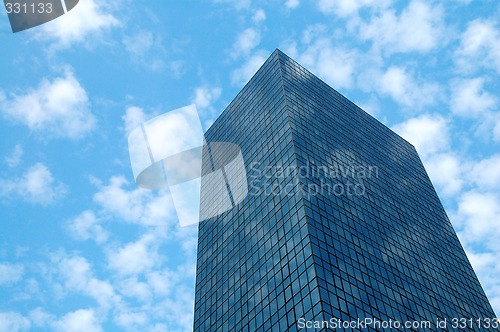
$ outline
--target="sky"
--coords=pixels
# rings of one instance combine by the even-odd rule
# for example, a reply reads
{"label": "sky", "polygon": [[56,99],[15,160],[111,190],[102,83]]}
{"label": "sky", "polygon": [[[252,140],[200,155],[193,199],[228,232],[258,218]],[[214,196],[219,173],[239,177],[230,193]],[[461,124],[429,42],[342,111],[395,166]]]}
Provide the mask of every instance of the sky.
{"label": "sky", "polygon": [[195,103],[205,131],[276,47],[280,49],[393,130],[415,145],[496,313],[500,313],[500,92],[500,4],[496,1],[287,0],[117,1],[82,0],[73,10],[51,22],[13,35],[4,8],[0,10],[0,228],[0,331],[192,331],[197,233],[196,227],[181,228],[168,190],[150,191],[136,187],[128,155],[127,134],[141,123],[160,114]]}

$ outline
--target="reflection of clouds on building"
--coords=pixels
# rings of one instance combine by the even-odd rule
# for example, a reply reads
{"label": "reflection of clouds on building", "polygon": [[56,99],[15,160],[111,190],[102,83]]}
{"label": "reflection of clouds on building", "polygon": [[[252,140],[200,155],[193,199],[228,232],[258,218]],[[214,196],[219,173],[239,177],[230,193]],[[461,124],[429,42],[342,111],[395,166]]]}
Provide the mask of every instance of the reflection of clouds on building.
{"label": "reflection of clouds on building", "polygon": [[[492,319],[495,314],[473,270],[414,147],[277,49],[262,66],[205,134],[206,142],[229,141],[240,146],[248,168],[249,195],[238,206],[199,224],[194,331],[267,331],[328,330],[341,329],[382,331],[392,322],[393,330],[436,330],[435,326],[412,324],[461,317]],[[367,323],[366,328],[355,324],[360,320]],[[347,327],[338,321],[356,322]],[[484,330],[476,324],[471,330]]]}

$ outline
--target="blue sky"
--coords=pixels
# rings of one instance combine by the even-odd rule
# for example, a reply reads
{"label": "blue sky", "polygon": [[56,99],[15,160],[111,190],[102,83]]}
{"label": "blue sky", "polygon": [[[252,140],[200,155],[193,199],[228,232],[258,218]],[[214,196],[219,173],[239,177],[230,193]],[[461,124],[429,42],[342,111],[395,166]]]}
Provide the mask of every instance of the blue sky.
{"label": "blue sky", "polygon": [[0,331],[190,331],[192,325],[196,248],[196,228],[177,228],[177,218],[168,192],[141,190],[134,184],[127,147],[127,133],[143,121],[163,113],[195,102],[205,130],[276,47],[282,50],[416,146],[496,313],[500,312],[500,142],[499,76],[500,70],[500,7],[497,1],[447,1],[335,0],[149,1],[109,1],[83,0],[69,13],[45,25],[12,35],[4,9],[0,15],[0,41],[2,48],[0,67],[0,308]]}

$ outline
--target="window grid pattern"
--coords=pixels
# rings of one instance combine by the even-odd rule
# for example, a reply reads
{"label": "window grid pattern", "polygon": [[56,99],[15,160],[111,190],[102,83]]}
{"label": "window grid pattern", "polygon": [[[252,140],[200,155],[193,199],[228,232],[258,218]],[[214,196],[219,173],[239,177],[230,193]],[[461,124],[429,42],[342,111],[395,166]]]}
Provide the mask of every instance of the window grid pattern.
{"label": "window grid pattern", "polygon": [[[369,317],[381,320],[418,321],[458,318],[495,318],[494,313],[456,235],[414,147],[288,57],[281,55],[280,60],[298,167],[321,165],[332,169],[351,170],[334,177],[320,173],[313,176],[301,176],[300,181],[305,188],[332,187],[336,185],[344,189],[349,182],[359,184],[364,188],[360,195],[320,190],[316,194],[304,196],[308,228],[313,246],[313,255],[320,288],[321,303],[327,320],[332,317],[350,321]],[[376,167],[376,174],[362,174],[361,179],[353,169],[365,170]],[[476,327],[475,331],[491,331],[495,330]]]}
{"label": "window grid pattern", "polygon": [[[320,319],[321,312],[319,287],[316,278],[302,197],[298,191],[292,190],[290,194],[281,196],[259,194],[254,191],[266,181],[265,175],[249,173],[249,195],[239,205],[223,214],[200,223],[199,230],[194,331],[297,331],[296,323],[299,318]],[[205,135],[207,142],[230,142],[240,145],[248,172],[252,163],[258,163],[258,169],[274,166],[291,167],[296,163],[277,54],[274,54],[238,95]],[[277,185],[292,188],[299,183],[292,174],[276,179],[271,179],[267,186]],[[213,171],[211,162],[203,162],[203,174]],[[254,189],[252,182],[259,184]]]}
{"label": "window grid pattern", "polygon": [[[347,320],[369,317],[384,320],[414,321],[441,318],[493,318],[494,314],[414,147],[281,52],[277,49],[215,122],[206,134],[207,142],[232,142],[241,147],[247,169],[250,194],[236,207],[199,225],[194,331],[297,331],[298,318],[322,321],[332,317]],[[322,174],[303,176],[292,173],[268,179],[264,175],[252,171],[255,162],[260,169],[275,166],[284,168],[293,167],[327,166],[331,169],[352,170],[333,177]],[[308,194],[306,188],[337,185],[345,188],[349,183],[362,185],[363,195],[319,192]],[[263,184],[292,189],[274,194],[254,192],[253,184],[262,190]],[[353,171],[354,167],[376,167],[377,173],[363,176]],[[211,163],[203,162],[204,172],[212,172]]]}

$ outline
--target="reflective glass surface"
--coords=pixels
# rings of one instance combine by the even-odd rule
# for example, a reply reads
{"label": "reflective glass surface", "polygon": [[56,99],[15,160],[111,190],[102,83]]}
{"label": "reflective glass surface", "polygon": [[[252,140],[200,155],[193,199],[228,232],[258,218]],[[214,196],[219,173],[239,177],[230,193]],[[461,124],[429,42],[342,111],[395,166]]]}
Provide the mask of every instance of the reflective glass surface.
{"label": "reflective glass surface", "polygon": [[[194,331],[299,331],[298,320],[325,321],[335,318],[348,321],[370,317],[382,320],[415,321],[460,318],[495,318],[494,313],[430,181],[414,147],[277,49],[205,134],[208,142],[228,142],[240,145],[247,172],[248,194],[235,208],[199,224],[199,233]],[[473,327],[467,331],[494,331],[498,329]],[[419,328],[414,331],[434,331],[436,328]],[[381,331],[374,327],[362,331]],[[448,331],[464,331],[448,327]]]}

